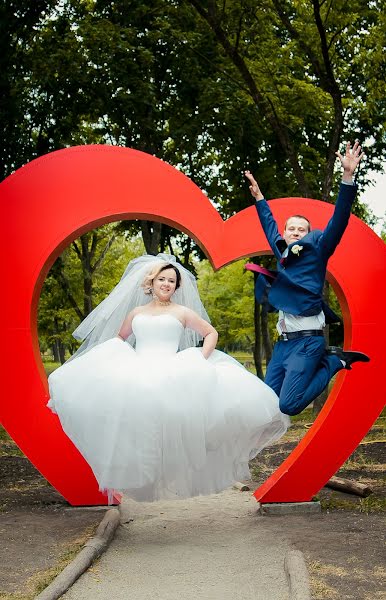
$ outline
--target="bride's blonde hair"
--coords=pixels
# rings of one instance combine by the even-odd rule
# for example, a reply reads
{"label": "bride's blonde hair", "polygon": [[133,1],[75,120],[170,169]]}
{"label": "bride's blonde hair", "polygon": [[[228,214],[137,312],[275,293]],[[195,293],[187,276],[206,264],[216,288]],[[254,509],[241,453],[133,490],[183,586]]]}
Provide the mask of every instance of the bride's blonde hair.
{"label": "bride's blonde hair", "polygon": [[181,275],[178,269],[174,265],[170,264],[164,265],[158,265],[153,268],[145,277],[141,285],[146,295],[151,295],[152,293],[153,280],[163,271],[169,269],[173,269],[176,274],[176,291],[180,287],[181,281]]}

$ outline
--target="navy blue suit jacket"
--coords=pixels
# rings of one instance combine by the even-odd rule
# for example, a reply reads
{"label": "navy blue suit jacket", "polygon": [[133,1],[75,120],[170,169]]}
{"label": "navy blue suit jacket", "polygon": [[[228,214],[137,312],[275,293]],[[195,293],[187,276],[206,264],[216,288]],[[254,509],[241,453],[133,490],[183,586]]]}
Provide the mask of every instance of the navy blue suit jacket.
{"label": "navy blue suit jacket", "polygon": [[[323,288],[328,260],[335,250],[348,224],[352,205],[356,195],[357,186],[341,184],[334,212],[324,231],[314,229],[301,239],[291,243],[288,247],[288,255],[283,266],[279,261],[287,245],[279,231],[268,204],[266,200],[256,201],[256,207],[260,221],[268,241],[278,261],[278,268],[277,277],[271,282],[265,277],[260,275],[257,280],[255,288],[256,299],[260,302],[264,302],[264,296],[268,293],[268,302],[274,309],[283,311],[295,315],[309,316],[318,314],[323,308],[327,322],[333,322],[338,320],[335,314],[325,304],[322,298]],[[301,246],[298,254],[292,251],[294,246]]]}

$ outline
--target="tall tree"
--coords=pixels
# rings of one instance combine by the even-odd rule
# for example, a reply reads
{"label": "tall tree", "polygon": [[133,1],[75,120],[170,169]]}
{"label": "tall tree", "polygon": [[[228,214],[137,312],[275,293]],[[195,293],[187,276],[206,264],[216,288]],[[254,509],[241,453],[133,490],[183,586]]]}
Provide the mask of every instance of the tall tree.
{"label": "tall tree", "polygon": [[139,239],[128,240],[119,230],[116,224],[109,224],[83,235],[72,243],[55,262],[49,273],[43,286],[39,306],[39,332],[42,348],[52,348],[55,356],[63,362],[66,350],[73,351],[76,344],[70,334],[91,311],[111,290],[118,282],[128,262],[143,252],[143,245]]}
{"label": "tall tree", "polygon": [[[348,4],[343,0],[333,2],[300,0],[291,3],[286,0],[264,0],[258,3],[252,0],[232,0],[227,2],[187,0],[205,21],[215,37],[226,68],[256,110],[256,115],[267,132],[267,139],[272,135],[284,158],[282,189],[292,191],[294,183],[302,196],[318,197],[321,188],[323,200],[329,200],[334,182],[335,152],[341,143],[344,128],[350,137],[360,135],[361,139],[376,138],[377,153],[367,152],[375,168],[380,168],[380,150],[385,148],[384,126],[385,104],[378,91],[385,90],[384,76],[385,60],[382,54],[382,35],[385,31],[385,19],[381,9],[381,2],[361,0]],[[373,63],[377,70],[369,76],[360,64],[360,59]],[[368,59],[369,37],[375,46]],[[263,149],[257,162],[263,162],[265,158]]]}
{"label": "tall tree", "polygon": [[29,160],[33,154],[33,143],[31,137],[31,132],[34,126],[30,119],[26,108],[30,103],[33,93],[30,83],[31,73],[30,55],[33,50],[36,33],[43,25],[57,0],[37,0],[33,2],[24,2],[20,0],[6,0],[0,3],[0,133],[0,180]]}

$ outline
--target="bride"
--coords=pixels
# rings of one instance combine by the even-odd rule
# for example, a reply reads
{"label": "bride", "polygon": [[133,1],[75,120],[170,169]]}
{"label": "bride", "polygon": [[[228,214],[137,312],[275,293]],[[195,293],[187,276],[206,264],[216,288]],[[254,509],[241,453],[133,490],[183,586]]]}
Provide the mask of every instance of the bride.
{"label": "bride", "polygon": [[[234,359],[215,349],[218,337],[201,302],[194,277],[170,255],[160,254],[156,256],[146,255],[131,261],[121,280],[108,297],[75,329],[74,336],[85,341],[69,361],[49,376],[50,397],[48,407],[58,415],[63,429],[90,465],[101,489],[111,497],[114,492],[123,492],[137,501],[151,501],[166,498],[181,498],[221,491],[236,481],[249,478],[248,461],[267,445],[283,435],[289,425],[289,418],[280,412],[277,395],[259,379],[247,371]],[[202,347],[196,346],[203,337]]]}

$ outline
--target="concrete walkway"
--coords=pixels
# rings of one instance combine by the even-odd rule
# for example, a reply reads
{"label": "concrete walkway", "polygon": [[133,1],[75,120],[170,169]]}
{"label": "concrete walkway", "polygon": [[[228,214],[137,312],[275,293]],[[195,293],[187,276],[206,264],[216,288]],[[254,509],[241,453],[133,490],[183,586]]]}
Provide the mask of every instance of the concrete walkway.
{"label": "concrete walkway", "polygon": [[122,505],[122,522],[110,547],[97,564],[84,574],[63,597],[69,600],[127,599],[146,600],[288,600],[290,596],[284,565],[285,558],[290,548],[289,542],[280,534],[280,522],[283,517],[257,517],[257,503],[251,493],[230,489],[220,494],[181,501],[140,503],[125,499]]}

